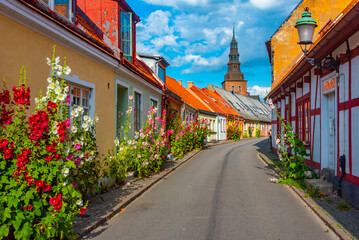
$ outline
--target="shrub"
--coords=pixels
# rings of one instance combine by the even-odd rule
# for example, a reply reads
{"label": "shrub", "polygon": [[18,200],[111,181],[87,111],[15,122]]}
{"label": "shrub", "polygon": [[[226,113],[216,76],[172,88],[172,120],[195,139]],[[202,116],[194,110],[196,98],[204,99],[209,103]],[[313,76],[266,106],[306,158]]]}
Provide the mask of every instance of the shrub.
{"label": "shrub", "polygon": [[253,129],[254,128],[250,127],[248,129],[248,137],[253,137]]}
{"label": "shrub", "polygon": [[[69,66],[59,66],[59,57],[50,59],[48,59],[48,64],[51,68],[51,75],[48,79],[49,84],[46,96],[36,99],[36,107],[34,113],[27,117],[26,112],[30,104],[30,89],[27,85],[25,68],[23,68],[20,77],[19,86],[14,86],[11,94],[6,88],[0,93],[0,105],[1,123],[0,132],[0,214],[0,238],[14,239],[71,239],[76,237],[72,229],[74,214],[83,214],[86,210],[80,191],[87,195],[97,183],[99,169],[96,161],[97,147],[94,135],[94,121],[87,117],[82,125],[74,123],[73,127],[78,127],[77,133],[69,130],[71,123],[67,116],[67,110],[65,106],[68,88],[65,84],[64,77],[71,72]],[[77,114],[81,116],[81,108],[77,108]]]}
{"label": "shrub", "polygon": [[255,137],[260,137],[261,135],[260,128],[256,128],[255,133]]}
{"label": "shrub", "polygon": [[227,129],[227,139],[230,140],[236,141],[240,140],[241,132],[239,128],[239,121],[236,122],[232,123],[230,123],[228,124]]}
{"label": "shrub", "polygon": [[243,134],[243,138],[248,138],[248,133],[246,129]]}

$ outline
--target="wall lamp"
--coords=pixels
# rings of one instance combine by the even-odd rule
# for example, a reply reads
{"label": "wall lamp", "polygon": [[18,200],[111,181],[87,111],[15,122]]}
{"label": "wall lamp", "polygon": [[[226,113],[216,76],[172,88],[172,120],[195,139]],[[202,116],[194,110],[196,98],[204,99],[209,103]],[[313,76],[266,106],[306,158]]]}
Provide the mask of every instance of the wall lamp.
{"label": "wall lamp", "polygon": [[336,69],[337,72],[339,69],[340,61],[336,59],[335,60],[332,56],[326,57],[323,59],[314,58],[310,58],[307,56],[310,48],[313,43],[312,40],[314,32],[314,30],[317,26],[316,20],[312,18],[308,7],[305,7],[303,15],[302,13],[302,18],[297,21],[295,26],[297,29],[299,37],[299,41],[298,43],[300,46],[305,57],[310,64],[314,66],[318,66],[321,69],[327,70],[331,70]]}

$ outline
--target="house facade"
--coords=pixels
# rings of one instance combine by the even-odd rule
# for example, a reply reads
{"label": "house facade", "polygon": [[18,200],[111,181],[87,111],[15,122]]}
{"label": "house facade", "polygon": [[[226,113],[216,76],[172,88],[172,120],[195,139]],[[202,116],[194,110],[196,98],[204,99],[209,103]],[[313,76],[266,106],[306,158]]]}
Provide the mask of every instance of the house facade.
{"label": "house facade", "polygon": [[243,120],[243,124],[242,137],[245,132],[248,133],[248,129],[251,128],[254,130],[256,129],[260,129],[261,136],[268,136],[268,134],[271,129],[271,111],[268,104],[247,96],[230,91],[227,91],[223,89],[210,84],[207,87],[207,89],[218,94],[220,96],[227,102],[230,104],[233,109],[235,109],[239,116],[241,116]]}
{"label": "house facade", "polygon": [[[50,75],[50,69],[46,62],[46,57],[51,58],[53,46],[56,45],[56,56],[67,57],[67,63],[71,68],[71,73],[65,77],[66,82],[70,88],[70,110],[77,105],[82,105],[91,117],[95,117],[95,113],[99,116],[100,120],[97,125],[97,138],[100,142],[99,149],[102,154],[113,145],[113,138],[108,136],[108,132],[113,132],[115,102],[110,100],[115,98],[114,83],[115,71],[120,62],[113,56],[113,51],[102,42],[97,35],[102,33],[98,29],[89,27],[91,23],[78,12],[67,10],[62,11],[63,15],[56,11],[57,5],[50,6],[41,1],[19,0],[5,0],[0,2],[0,25],[3,33],[0,39],[0,49],[2,56],[0,60],[0,76],[6,80],[8,87],[18,84],[19,71],[24,64],[27,68],[28,85],[31,90],[31,112],[34,108],[34,99],[40,91],[45,92],[48,84],[46,80]],[[78,23],[82,22],[81,29]],[[77,26],[73,22],[78,22]]]}
{"label": "house facade", "polygon": [[[357,147],[359,143],[359,132],[355,124],[359,117],[359,97],[358,93],[359,85],[359,5],[358,1],[333,1],[333,7],[328,5],[328,9],[313,7],[316,1],[302,1],[266,44],[272,65],[273,80],[271,90],[268,97],[272,99],[280,117],[289,124],[291,124],[299,139],[303,141],[310,155],[307,159],[306,163],[320,170],[320,174],[325,175],[333,184],[334,191],[341,187],[343,197],[353,205],[359,207],[359,160]],[[308,58],[317,58],[316,63],[333,57],[336,64],[329,68],[326,64],[312,66],[304,57],[296,43],[296,32],[290,30],[299,19],[304,7],[309,7],[312,17],[317,20],[317,27],[314,33],[313,44],[308,53]],[[281,121],[273,113],[272,125],[274,138],[281,138]],[[282,65],[280,53],[282,48],[293,48],[292,53],[280,69],[277,64]],[[294,41],[279,41],[280,35],[285,35]],[[339,158],[345,161],[345,168],[341,168]],[[343,174],[344,180],[340,187],[339,180]],[[273,140],[273,149],[277,147]]]}

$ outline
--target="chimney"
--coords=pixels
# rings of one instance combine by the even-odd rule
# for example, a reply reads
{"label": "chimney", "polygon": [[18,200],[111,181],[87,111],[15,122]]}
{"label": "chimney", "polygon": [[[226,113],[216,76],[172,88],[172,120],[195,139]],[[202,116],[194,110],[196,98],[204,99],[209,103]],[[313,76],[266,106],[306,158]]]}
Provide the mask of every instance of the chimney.
{"label": "chimney", "polygon": [[182,80],[179,80],[179,83],[182,87]]}
{"label": "chimney", "polygon": [[189,81],[187,82],[188,84],[188,88],[191,88],[192,87],[194,82],[193,81]]}

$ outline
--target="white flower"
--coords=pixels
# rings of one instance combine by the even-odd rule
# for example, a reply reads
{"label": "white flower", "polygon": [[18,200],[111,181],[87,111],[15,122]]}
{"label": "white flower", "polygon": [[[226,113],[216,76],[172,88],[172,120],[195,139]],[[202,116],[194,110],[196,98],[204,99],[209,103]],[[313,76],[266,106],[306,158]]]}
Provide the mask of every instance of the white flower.
{"label": "white flower", "polygon": [[114,142],[115,146],[119,146],[120,142],[119,144],[119,139],[116,138]]}
{"label": "white flower", "polygon": [[66,99],[67,95],[65,94],[59,94],[58,96],[58,100],[63,101]]}
{"label": "white flower", "polygon": [[99,120],[98,116],[95,117],[95,122],[97,123]]}
{"label": "white flower", "polygon": [[70,75],[71,71],[70,67],[67,66],[63,68],[64,74],[68,75],[69,73]]}
{"label": "white flower", "polygon": [[72,126],[71,129],[72,133],[76,133],[77,131],[77,127],[76,126]]}
{"label": "white flower", "polygon": [[78,113],[77,109],[76,109],[72,111],[71,114],[72,117],[78,117],[79,115],[79,111]]}
{"label": "white flower", "polygon": [[68,183],[66,180],[63,184],[63,186],[66,186]]}
{"label": "white flower", "polygon": [[48,83],[52,83],[52,78],[50,77],[47,78]]}
{"label": "white flower", "polygon": [[83,200],[82,199],[78,199],[76,202],[77,205],[81,207],[82,205],[83,207]]}
{"label": "white flower", "polygon": [[132,143],[132,141],[130,139],[128,142],[128,145],[131,145]]}
{"label": "white flower", "polygon": [[87,121],[91,121],[91,118],[88,116],[86,115],[83,117],[84,121],[89,122]]}
{"label": "white flower", "polygon": [[59,134],[56,132],[58,131],[57,122],[56,125],[53,126],[51,131],[53,131],[51,132],[55,135]]}
{"label": "white flower", "polygon": [[54,82],[51,82],[48,87],[50,89],[54,89],[58,87],[57,84],[53,83]]}
{"label": "white flower", "polygon": [[131,100],[133,100],[133,95],[130,95],[129,98]]}
{"label": "white flower", "polygon": [[84,111],[84,109],[80,106],[78,106],[77,108],[77,112],[78,111],[81,116]]}
{"label": "white flower", "polygon": [[69,174],[69,169],[66,167],[65,166],[62,170],[62,173],[66,178]]}
{"label": "white flower", "polygon": [[60,61],[60,57],[59,56],[55,58],[55,64],[57,65]]}
{"label": "white flower", "polygon": [[82,135],[80,138],[81,141],[84,141],[85,139]]}
{"label": "white flower", "polygon": [[60,93],[61,95],[61,88],[59,87],[58,86],[55,90],[55,94],[59,95]]}
{"label": "white flower", "polygon": [[50,67],[52,64],[51,62],[52,60],[48,58],[46,58],[47,62],[47,63]]}
{"label": "white flower", "polygon": [[[85,131],[87,131],[89,127],[90,126],[86,123],[84,123],[83,122],[82,127]],[[86,128],[87,130],[85,130]]]}

